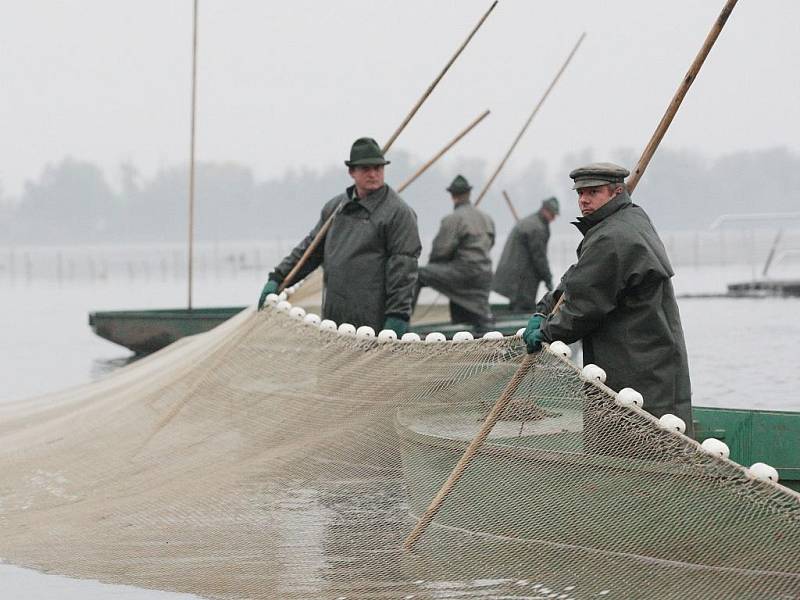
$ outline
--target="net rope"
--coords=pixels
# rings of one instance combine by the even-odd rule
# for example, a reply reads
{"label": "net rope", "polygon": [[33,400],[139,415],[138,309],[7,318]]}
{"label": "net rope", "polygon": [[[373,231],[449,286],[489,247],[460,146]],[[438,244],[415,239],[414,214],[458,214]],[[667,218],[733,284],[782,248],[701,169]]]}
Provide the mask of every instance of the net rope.
{"label": "net rope", "polygon": [[248,310],[208,333],[179,342],[100,381],[53,395],[0,406],[0,557],[11,563],[73,576],[216,598],[503,598],[800,598],[800,496],[784,487],[750,477],[742,466],[708,453],[691,439],[663,429],[643,410],[620,406],[606,386],[584,380],[569,360],[541,351],[495,428],[412,551],[403,551],[402,543],[445,480],[526,354],[520,338],[434,343],[407,343],[358,338],[322,330],[270,307],[259,313]]}

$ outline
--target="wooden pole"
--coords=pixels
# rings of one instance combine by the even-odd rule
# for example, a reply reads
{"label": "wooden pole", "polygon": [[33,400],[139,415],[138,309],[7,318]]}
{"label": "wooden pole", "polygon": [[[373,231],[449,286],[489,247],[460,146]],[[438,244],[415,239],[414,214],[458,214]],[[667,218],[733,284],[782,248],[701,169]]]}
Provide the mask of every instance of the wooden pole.
{"label": "wooden pole", "polygon": [[399,194],[403,191],[421,175],[452,147],[459,141],[487,116],[491,113],[488,109],[474,120],[461,132],[432,158],[421,167],[409,178],[396,189]]}
{"label": "wooden pole", "polygon": [[704,43],[678,88],[641,157],[627,183],[628,192],[632,194],[671,123],[690,87],[696,78],[706,58],[722,30],[738,0],[728,0],[706,38]]}
{"label": "wooden pole", "polygon": [[[381,152],[385,155],[399,135],[410,121],[427,98],[469,42],[497,4],[499,0],[495,0],[439,74],[434,80],[384,146]],[[346,202],[341,202],[323,225],[299,260],[279,285],[278,291],[281,291],[291,284],[297,274],[325,237],[335,218]]]}
{"label": "wooden pole", "polygon": [[502,194],[514,218],[517,223],[520,219],[512,202],[509,196],[505,190],[503,189]]}
{"label": "wooden pole", "polygon": [[390,137],[383,150],[385,154],[408,123],[413,117],[424,102],[442,78],[464,49],[498,3],[498,0],[495,0],[476,25],[442,70],[434,80],[392,136]]}
{"label": "wooden pole", "polygon": [[480,193],[475,202],[477,207],[504,166],[525,132],[570,62],[577,51],[580,45],[586,36],[585,31],[581,35],[566,59],[540,100],[535,107],[504,157]]}
{"label": "wooden pole", "polygon": [[196,92],[197,70],[197,30],[198,0],[194,0],[193,9],[193,35],[192,58],[191,105],[190,146],[189,205],[188,228],[188,302],[188,309],[192,310],[193,272],[193,247],[194,213],[195,169],[195,142],[196,120]]}

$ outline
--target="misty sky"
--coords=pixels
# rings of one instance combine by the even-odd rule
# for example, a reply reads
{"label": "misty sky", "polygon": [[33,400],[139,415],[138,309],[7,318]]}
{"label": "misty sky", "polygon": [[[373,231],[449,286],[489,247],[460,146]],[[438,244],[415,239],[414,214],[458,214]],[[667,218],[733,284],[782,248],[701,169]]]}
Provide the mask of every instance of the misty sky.
{"label": "misty sky", "polygon": [[[234,161],[252,166],[257,177],[277,176],[290,167],[321,168],[342,162],[354,137],[371,134],[381,142],[388,138],[488,6],[490,0],[422,1],[201,0],[197,160]],[[576,0],[559,2],[503,0],[395,145],[425,160],[486,107],[494,112],[453,153],[453,157],[482,157],[496,165],[582,31],[587,39],[524,138],[506,169],[520,169],[534,159],[546,159],[552,168],[562,168],[562,156],[591,146],[600,154],[622,146],[641,152],[724,3],[720,0],[672,0],[665,2]],[[69,156],[98,163],[113,177],[121,161],[130,161],[148,175],[160,167],[188,160],[191,50],[191,0],[33,0],[4,3],[0,25],[0,122],[4,143],[0,147],[0,184],[6,195],[18,194],[25,180],[38,177],[45,164]],[[665,146],[715,155],[782,145],[800,152],[800,3],[795,0],[743,0],[738,4],[664,141]]]}

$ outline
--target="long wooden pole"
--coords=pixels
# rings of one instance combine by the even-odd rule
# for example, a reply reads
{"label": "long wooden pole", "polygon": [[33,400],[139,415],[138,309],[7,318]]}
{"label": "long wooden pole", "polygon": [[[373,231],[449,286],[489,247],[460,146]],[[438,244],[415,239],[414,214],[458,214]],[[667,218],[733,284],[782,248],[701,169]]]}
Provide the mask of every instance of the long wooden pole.
{"label": "long wooden pole", "polygon": [[689,89],[696,78],[706,58],[721,32],[738,0],[728,0],[717,19],[672,99],[633,172],[626,183],[628,191],[632,194],[671,123]]}
{"label": "long wooden pole", "polygon": [[[495,0],[439,74],[434,80],[384,146],[381,152],[385,155],[399,135],[410,121],[457,58],[498,3],[499,0]],[[299,260],[279,285],[279,292],[291,284],[297,274],[325,237],[335,218],[346,202],[341,202],[325,222]]]}
{"label": "long wooden pole", "polygon": [[188,263],[187,267],[188,273],[188,309],[192,310],[193,272],[193,248],[194,214],[195,168],[195,142],[196,120],[196,97],[197,63],[198,0],[194,0],[193,9],[193,36],[192,59],[191,106],[190,145],[189,205],[188,228]]}
{"label": "long wooden pole", "polygon": [[563,73],[577,51],[580,45],[586,36],[585,31],[581,35],[569,54],[565,61],[555,76],[516,137],[508,151],[490,178],[481,191],[475,202],[475,207],[479,204],[515,149],[520,140]]}
{"label": "long wooden pole", "polygon": [[[467,467],[470,461],[488,436],[495,423],[521,381],[531,368],[532,364],[532,356],[528,355],[509,383],[493,409],[487,416],[483,426],[471,443],[447,480],[440,489],[414,529],[404,542],[405,550],[411,550],[432,520],[446,498],[456,484]],[[726,5],[698,55],[704,57],[698,62],[698,58],[693,65],[698,64],[697,70],[691,72],[686,76],[694,79],[704,58],[708,53],[737,0],[728,0]],[[641,176],[658,144],[680,103],[679,101],[663,129],[660,123],[640,161],[643,167],[639,174]],[[566,294],[563,292],[550,314],[554,314],[558,311],[565,300]],[[638,176],[633,182],[635,188],[638,181]],[[510,388],[512,392],[507,393]],[[645,159],[649,153],[649,158]]]}
{"label": "long wooden pole", "polygon": [[505,190],[503,189],[502,194],[514,218],[517,223],[520,219],[516,210],[509,196]]}
{"label": "long wooden pole", "polygon": [[487,109],[478,117],[474,120],[462,131],[433,157],[423,165],[409,178],[396,189],[398,193],[403,191],[449,150],[487,116],[490,114],[490,110]]}

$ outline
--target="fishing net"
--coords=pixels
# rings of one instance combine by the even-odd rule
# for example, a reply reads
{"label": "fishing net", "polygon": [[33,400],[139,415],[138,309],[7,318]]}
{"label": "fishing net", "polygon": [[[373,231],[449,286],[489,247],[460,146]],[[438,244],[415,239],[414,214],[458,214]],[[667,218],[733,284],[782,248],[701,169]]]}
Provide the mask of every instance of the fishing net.
{"label": "fishing net", "polygon": [[63,574],[216,598],[322,599],[391,598],[800,598],[800,498],[781,486],[751,478],[742,467],[708,453],[691,440],[662,428],[640,409],[621,407],[607,387],[584,380],[570,362],[547,351],[537,354],[506,411],[411,551],[402,545],[527,355],[519,338],[435,343],[407,343],[358,338],[324,330],[269,307],[260,313],[245,312],[211,332],[178,343],[99,382],[40,399],[0,406],[0,557],[12,563]]}

